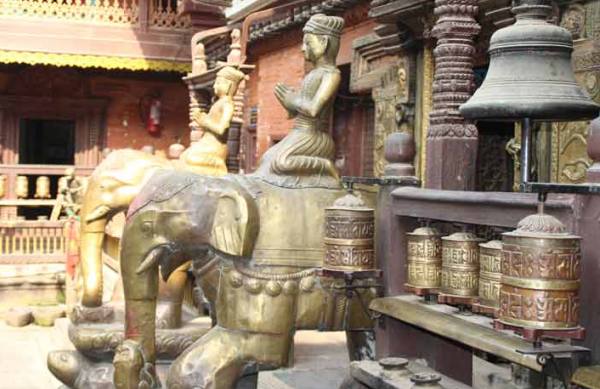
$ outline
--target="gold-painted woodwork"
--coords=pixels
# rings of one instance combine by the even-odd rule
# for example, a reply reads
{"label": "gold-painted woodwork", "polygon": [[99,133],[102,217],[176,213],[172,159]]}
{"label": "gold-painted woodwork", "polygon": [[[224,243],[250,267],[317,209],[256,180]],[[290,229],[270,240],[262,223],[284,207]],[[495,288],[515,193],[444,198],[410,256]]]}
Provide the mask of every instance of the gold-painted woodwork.
{"label": "gold-painted woodwork", "polygon": [[432,107],[432,94],[434,70],[434,64],[433,51],[430,44],[426,44],[423,50],[422,73],[422,91],[420,104],[421,104],[420,146],[419,157],[420,161],[418,173],[420,177],[422,185],[425,186],[426,174],[425,176],[426,166],[426,158],[427,130],[429,127],[429,117]]}
{"label": "gold-painted woodwork", "polygon": [[175,61],[125,57],[91,55],[81,54],[55,53],[15,51],[13,50],[0,50],[0,63],[18,63],[31,65],[72,66],[80,68],[100,68],[112,70],[121,69],[136,71],[168,71],[180,73],[189,73],[192,65],[188,62],[181,62]]}

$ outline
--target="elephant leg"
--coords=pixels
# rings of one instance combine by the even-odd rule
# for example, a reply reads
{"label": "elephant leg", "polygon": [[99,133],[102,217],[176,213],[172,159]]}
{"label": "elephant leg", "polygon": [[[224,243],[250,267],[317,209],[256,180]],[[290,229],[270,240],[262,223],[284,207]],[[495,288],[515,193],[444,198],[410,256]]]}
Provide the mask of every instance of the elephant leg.
{"label": "elephant leg", "polygon": [[364,360],[375,360],[375,334],[373,330],[346,330],[347,348],[349,354],[349,358],[351,361]]}
{"label": "elephant leg", "polygon": [[172,272],[166,282],[160,279],[159,286],[158,304],[157,311],[157,328],[177,328],[181,327],[182,321],[182,305],[184,296],[184,292],[188,276],[187,272],[192,262],[188,261]]}
{"label": "elephant leg", "polygon": [[222,327],[216,326],[179,356],[170,368],[167,380],[167,388],[172,389],[234,389],[240,378],[248,369],[258,365],[263,368],[278,368],[286,364],[293,337],[291,334],[281,335],[256,333],[234,330],[229,330]]}
{"label": "elephant leg", "polygon": [[[115,377],[130,377],[126,379],[115,380],[115,384],[118,389],[136,389],[135,381],[132,377],[140,377],[142,372],[138,371],[140,366],[153,366],[156,360],[155,329],[156,300],[158,295],[158,270],[156,265],[144,269],[142,263],[153,262],[162,255],[162,247],[155,247],[149,251],[135,239],[130,239],[126,228],[122,245],[121,260],[121,270],[125,299],[125,341],[130,347],[123,352],[115,354]],[[140,354],[143,361],[142,365],[131,360],[135,355],[138,359]],[[154,372],[149,370],[147,374],[154,376]]]}

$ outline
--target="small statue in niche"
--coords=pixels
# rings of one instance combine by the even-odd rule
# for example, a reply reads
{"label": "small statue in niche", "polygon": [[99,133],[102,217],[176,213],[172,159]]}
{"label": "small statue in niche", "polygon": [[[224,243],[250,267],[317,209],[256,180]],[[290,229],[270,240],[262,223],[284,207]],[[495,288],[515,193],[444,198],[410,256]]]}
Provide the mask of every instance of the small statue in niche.
{"label": "small statue in niche", "polygon": [[202,135],[198,141],[192,141],[191,146],[181,154],[180,160],[187,165],[190,170],[198,174],[215,175],[223,175],[227,173],[226,160],[228,151],[227,146],[227,134],[234,112],[234,104],[233,97],[236,93],[240,82],[244,79],[245,75],[234,67],[226,66],[217,73],[214,85],[215,101],[208,113],[200,111],[193,113],[193,126],[202,130]]}

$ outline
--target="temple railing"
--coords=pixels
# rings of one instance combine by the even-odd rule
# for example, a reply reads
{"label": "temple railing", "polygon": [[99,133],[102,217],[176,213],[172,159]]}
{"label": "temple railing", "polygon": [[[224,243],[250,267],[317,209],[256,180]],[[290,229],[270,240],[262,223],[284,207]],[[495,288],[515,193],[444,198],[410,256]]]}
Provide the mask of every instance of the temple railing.
{"label": "temple railing", "polygon": [[65,225],[65,220],[53,221],[42,221],[19,220],[15,221],[0,221],[0,264],[13,263],[49,263],[64,262],[66,258],[67,242],[64,225]]}
{"label": "temple railing", "polygon": [[50,19],[97,24],[115,25],[139,27],[177,29],[186,29],[190,27],[190,18],[178,16],[176,2],[171,0],[0,0],[0,17],[7,17],[23,19],[33,18],[42,19]]}

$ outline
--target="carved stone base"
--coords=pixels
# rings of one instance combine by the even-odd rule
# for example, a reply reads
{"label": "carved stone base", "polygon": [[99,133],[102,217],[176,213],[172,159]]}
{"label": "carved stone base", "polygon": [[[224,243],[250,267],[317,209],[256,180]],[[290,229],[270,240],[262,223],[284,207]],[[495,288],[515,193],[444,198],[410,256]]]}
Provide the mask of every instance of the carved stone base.
{"label": "carved stone base", "polygon": [[[107,360],[112,360],[115,348],[123,342],[124,338],[124,328],[123,323],[113,323],[111,324],[98,324],[70,325],[68,332],[69,338],[77,350],[86,356],[96,359]],[[156,345],[158,358],[173,359],[183,352],[190,345],[202,336],[210,329],[211,323],[209,318],[198,318],[184,324],[181,328],[175,329],[158,329],[156,333]]]}

